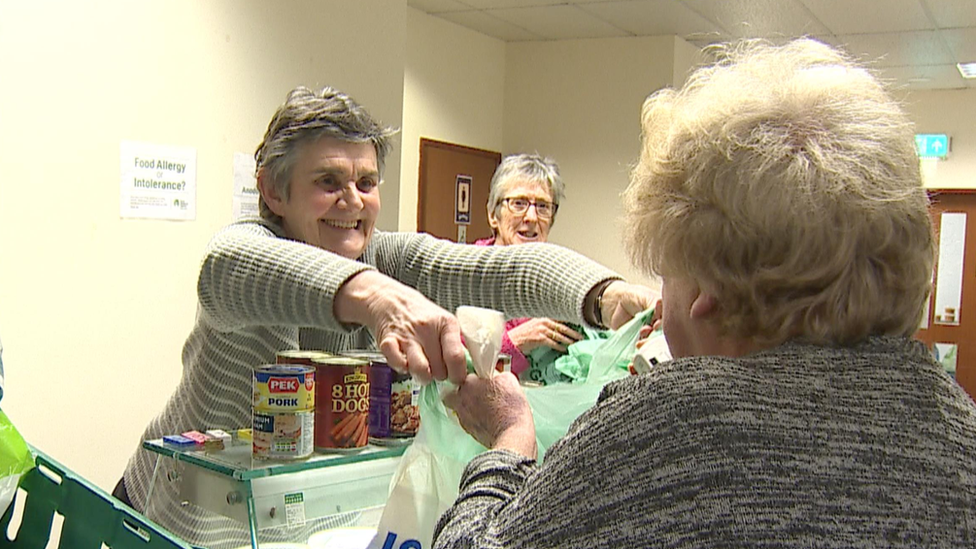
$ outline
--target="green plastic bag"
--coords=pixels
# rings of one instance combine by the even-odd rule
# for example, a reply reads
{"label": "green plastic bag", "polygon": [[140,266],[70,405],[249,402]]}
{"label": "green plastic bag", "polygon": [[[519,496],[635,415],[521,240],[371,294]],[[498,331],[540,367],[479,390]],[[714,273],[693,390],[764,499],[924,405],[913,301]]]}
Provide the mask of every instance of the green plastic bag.
{"label": "green plastic bag", "polygon": [[34,467],[34,458],[26,442],[3,411],[0,409],[0,516],[5,512],[17,491],[18,484],[22,475]]}
{"label": "green plastic bag", "polygon": [[601,346],[613,333],[605,330],[598,330],[583,326],[569,325],[575,330],[583,335],[583,339],[568,346],[566,352],[561,352],[546,346],[541,346],[531,350],[526,356],[529,365],[528,369],[519,374],[519,379],[533,381],[546,385],[569,382],[586,378],[593,352]]}
{"label": "green plastic bag", "polygon": [[[397,547],[430,548],[436,520],[456,501],[461,476],[465,467],[470,460],[487,449],[464,431],[453,414],[442,403],[440,391],[452,389],[440,383],[431,383],[421,389],[419,406],[421,418],[420,427],[413,443],[405,452],[391,482],[391,494],[380,520],[377,534],[369,548]],[[652,309],[640,314],[605,339],[593,340],[601,345],[594,349],[583,377],[578,378],[574,383],[559,383],[538,387],[526,388],[525,392],[533,413],[540,459],[551,445],[565,435],[574,420],[594,405],[605,384],[629,375],[627,365],[634,356],[640,328],[649,321],[653,313]]]}

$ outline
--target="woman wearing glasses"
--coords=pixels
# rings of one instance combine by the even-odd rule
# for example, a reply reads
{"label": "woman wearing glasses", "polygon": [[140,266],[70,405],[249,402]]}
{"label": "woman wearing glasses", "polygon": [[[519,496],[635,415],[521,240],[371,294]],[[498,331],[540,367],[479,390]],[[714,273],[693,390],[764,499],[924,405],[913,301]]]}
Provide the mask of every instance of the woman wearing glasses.
{"label": "woman wearing glasses", "polygon": [[[564,186],[557,164],[551,159],[534,154],[519,154],[505,157],[492,176],[487,204],[487,216],[494,236],[476,241],[476,245],[513,245],[546,242],[560,202],[564,195]],[[556,356],[567,351],[565,347],[585,337],[571,325],[548,318],[518,318],[507,321],[501,352],[510,355],[512,372],[524,380],[538,381],[545,384],[569,379],[552,368]]]}

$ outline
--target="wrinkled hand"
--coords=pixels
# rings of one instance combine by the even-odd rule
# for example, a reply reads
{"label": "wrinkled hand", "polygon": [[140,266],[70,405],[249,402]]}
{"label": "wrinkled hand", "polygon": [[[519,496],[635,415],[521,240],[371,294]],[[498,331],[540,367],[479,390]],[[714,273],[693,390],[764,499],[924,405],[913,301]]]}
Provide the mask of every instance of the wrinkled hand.
{"label": "wrinkled hand", "polygon": [[456,317],[432,302],[415,290],[375,271],[364,271],[350,278],[338,291],[335,298],[335,314],[340,321],[365,325],[371,330],[382,352],[393,369],[399,372],[408,372],[423,384],[433,379],[442,380],[449,378],[455,383],[461,383],[467,371],[460,331]]}
{"label": "wrinkled hand", "polygon": [[546,346],[561,352],[566,352],[566,346],[583,339],[583,335],[563,323],[547,318],[533,318],[509,330],[508,335],[513,344],[524,354],[538,347]]}
{"label": "wrinkled hand", "polygon": [[537,459],[537,449],[534,424],[529,404],[517,379],[513,374],[505,372],[494,376],[490,379],[482,379],[473,374],[468,375],[455,393],[445,395],[444,402],[447,407],[455,410],[462,428],[486,448],[509,450],[533,459]]}
{"label": "wrinkled hand", "polygon": [[615,281],[604,289],[601,304],[601,311],[603,322],[613,329],[617,329],[639,313],[652,307],[660,298],[659,293],[645,286],[631,284],[621,281]]}

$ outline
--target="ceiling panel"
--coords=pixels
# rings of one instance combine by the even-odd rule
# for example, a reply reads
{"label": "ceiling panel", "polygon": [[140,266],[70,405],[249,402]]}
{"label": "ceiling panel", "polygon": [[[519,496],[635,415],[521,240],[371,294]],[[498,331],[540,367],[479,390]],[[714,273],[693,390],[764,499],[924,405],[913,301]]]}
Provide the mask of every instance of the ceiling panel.
{"label": "ceiling panel", "polygon": [[698,46],[739,38],[763,37],[778,42],[797,36],[809,35],[836,46],[842,46],[858,57],[876,60],[875,67],[890,67],[909,86],[920,89],[971,85],[949,69],[956,61],[976,61],[976,0],[407,0],[409,6],[487,35],[506,41],[526,41],[626,36],[677,35]]}
{"label": "ceiling panel", "polygon": [[533,33],[549,39],[599,38],[630,36],[629,33],[606,22],[581,9],[571,5],[559,5],[561,6],[515,8],[491,10],[491,14],[528,30]]}
{"label": "ceiling panel", "polygon": [[578,5],[580,9],[591,13],[617,27],[639,36],[669,35],[674,34],[684,37],[710,35],[717,38],[720,34],[720,28],[683,4],[672,0],[635,0],[620,2],[604,2]]}
{"label": "ceiling panel", "polygon": [[922,0],[922,2],[928,9],[939,28],[976,27],[976,1],[972,0]]}
{"label": "ceiling panel", "polygon": [[439,15],[443,18],[486,35],[507,41],[541,40],[543,37],[482,11],[467,11],[465,12],[450,12]]}
{"label": "ceiling panel", "polygon": [[837,37],[838,41],[852,55],[865,61],[873,62],[882,67],[950,64],[954,63],[953,57],[942,39],[936,31],[914,31],[916,32],[843,35]]}
{"label": "ceiling panel", "polygon": [[438,14],[444,12],[452,11],[471,10],[470,6],[462,3],[457,0],[410,0],[409,3],[410,6],[423,11],[429,14]]}
{"label": "ceiling panel", "polygon": [[682,0],[685,4],[704,17],[714,22],[734,38],[779,37],[792,37],[806,35],[819,35],[830,34],[829,30],[822,24],[797,0]]}
{"label": "ceiling panel", "polygon": [[976,61],[976,28],[965,28],[961,29],[954,29],[941,31],[941,34],[953,56],[954,61],[959,62],[972,62]]}
{"label": "ceiling panel", "polygon": [[892,67],[880,70],[879,72],[882,79],[891,82],[898,88],[904,88],[916,90],[925,89],[951,89],[973,87],[976,81],[963,79],[954,65],[934,65],[921,67]]}
{"label": "ceiling panel", "polygon": [[566,3],[566,0],[460,0],[464,3],[472,7],[480,9],[491,9],[536,6],[557,5]]}
{"label": "ceiling panel", "polygon": [[802,0],[811,13],[835,34],[879,33],[924,30],[935,30],[935,25],[927,16],[919,0],[853,0]]}

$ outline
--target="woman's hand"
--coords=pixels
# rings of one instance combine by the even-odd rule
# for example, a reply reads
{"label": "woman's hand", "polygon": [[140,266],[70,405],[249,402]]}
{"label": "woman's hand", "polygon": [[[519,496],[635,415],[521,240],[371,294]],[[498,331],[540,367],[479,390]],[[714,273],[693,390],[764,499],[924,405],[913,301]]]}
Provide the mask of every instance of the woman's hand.
{"label": "woman's hand", "polygon": [[341,286],[335,297],[335,316],[342,322],[366,325],[371,330],[390,366],[398,372],[408,372],[422,383],[449,378],[456,384],[462,382],[467,372],[459,325],[455,316],[429,300],[417,291],[393,279],[375,271],[363,271],[352,277]]}
{"label": "woman's hand", "polygon": [[486,448],[509,450],[533,459],[537,459],[537,448],[534,424],[530,407],[518,380],[513,374],[507,372],[498,374],[489,379],[482,379],[473,374],[468,375],[455,393],[448,394],[443,400],[447,407],[455,410],[462,428]]}
{"label": "woman's hand", "polygon": [[566,352],[566,348],[571,344],[583,339],[583,335],[563,323],[547,318],[533,318],[507,331],[510,341],[525,355],[532,350],[542,346],[546,346],[561,352]]}
{"label": "woman's hand", "polygon": [[660,294],[645,286],[631,284],[621,281],[615,281],[605,288],[601,298],[601,312],[603,323],[613,329],[618,328],[633,318],[637,314],[654,306],[660,298]]}

